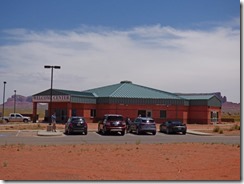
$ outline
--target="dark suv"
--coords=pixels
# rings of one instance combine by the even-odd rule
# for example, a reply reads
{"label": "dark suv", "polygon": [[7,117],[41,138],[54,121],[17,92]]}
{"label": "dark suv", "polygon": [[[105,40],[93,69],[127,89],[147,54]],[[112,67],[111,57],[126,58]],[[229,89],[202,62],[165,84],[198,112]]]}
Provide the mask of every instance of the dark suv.
{"label": "dark suv", "polygon": [[112,132],[120,132],[121,135],[124,135],[126,130],[126,124],[122,115],[114,114],[106,114],[103,119],[103,121],[100,121],[98,124],[98,132],[104,134],[102,135],[108,134]]}
{"label": "dark suv", "polygon": [[156,135],[156,125],[155,121],[151,118],[147,117],[140,117],[136,118],[134,122],[129,125],[127,132],[130,133],[128,132],[133,132],[135,131],[138,135],[144,132],[150,132],[154,135]]}
{"label": "dark suv", "polygon": [[87,133],[88,127],[86,122],[84,118],[82,117],[77,116],[73,116],[69,118],[65,125],[65,134],[77,133],[81,133],[87,135]]}
{"label": "dark suv", "polygon": [[168,121],[166,122],[165,122],[161,124],[160,125],[160,132],[164,132],[168,134],[172,133],[176,133],[180,132],[184,135],[186,134],[187,130],[187,126],[180,121]]}

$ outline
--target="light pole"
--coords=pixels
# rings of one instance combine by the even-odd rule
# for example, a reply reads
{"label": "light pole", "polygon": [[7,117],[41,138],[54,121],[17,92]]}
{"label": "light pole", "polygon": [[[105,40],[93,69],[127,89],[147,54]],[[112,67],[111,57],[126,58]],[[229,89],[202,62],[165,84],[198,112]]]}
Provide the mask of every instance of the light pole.
{"label": "light pole", "polygon": [[16,90],[14,90],[15,95],[14,96],[14,114],[16,111]]}
{"label": "light pole", "polygon": [[50,69],[51,67],[51,84],[50,99],[49,114],[49,123],[51,126],[51,119],[52,105],[52,95],[53,81],[53,69],[59,69],[62,67],[60,66],[55,66],[45,65],[44,68],[46,69]]}
{"label": "light pole", "polygon": [[5,95],[5,86],[7,82],[6,81],[2,82],[4,83],[3,94],[3,101],[2,114],[2,121],[4,118],[4,109]]}

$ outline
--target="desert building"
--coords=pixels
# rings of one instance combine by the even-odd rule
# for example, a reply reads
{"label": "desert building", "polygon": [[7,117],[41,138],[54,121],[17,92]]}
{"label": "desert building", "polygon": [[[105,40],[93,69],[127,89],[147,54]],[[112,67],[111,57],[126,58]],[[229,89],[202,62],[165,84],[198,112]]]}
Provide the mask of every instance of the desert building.
{"label": "desert building", "polygon": [[119,83],[115,84],[82,91],[77,91],[57,89],[52,89],[52,101],[50,104],[51,89],[46,90],[32,96],[33,104],[33,117],[36,117],[37,109],[37,103],[48,103],[49,109],[47,115],[47,117],[56,111],[57,122],[65,123],[70,116],[84,116],[88,122],[96,122],[102,119],[105,114],[120,114],[126,117],[133,119],[140,115],[141,116],[150,117],[154,118],[157,123],[161,123],[170,120],[179,120],[185,123],[196,123],[203,124],[220,123],[221,119],[221,101],[215,94],[176,94],[148,87],[135,84],[130,81],[122,81]]}

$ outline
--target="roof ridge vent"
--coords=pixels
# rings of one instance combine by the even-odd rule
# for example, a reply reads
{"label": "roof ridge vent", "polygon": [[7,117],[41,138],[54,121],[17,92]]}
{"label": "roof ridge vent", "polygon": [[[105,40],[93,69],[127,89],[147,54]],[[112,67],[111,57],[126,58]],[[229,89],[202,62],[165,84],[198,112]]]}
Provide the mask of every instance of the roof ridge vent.
{"label": "roof ridge vent", "polygon": [[133,82],[131,81],[125,80],[120,82],[121,84],[126,83],[132,84],[131,83]]}

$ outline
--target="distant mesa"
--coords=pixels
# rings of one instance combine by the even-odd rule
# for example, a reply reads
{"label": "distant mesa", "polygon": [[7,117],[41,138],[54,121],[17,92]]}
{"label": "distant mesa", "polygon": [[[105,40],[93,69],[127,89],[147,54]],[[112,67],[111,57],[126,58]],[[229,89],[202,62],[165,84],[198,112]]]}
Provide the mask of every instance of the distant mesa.
{"label": "distant mesa", "polygon": [[[196,94],[201,95],[199,94],[206,95],[216,95],[222,102],[222,112],[239,113],[240,113],[240,103],[238,103],[228,102],[226,96],[221,96],[221,92],[217,92],[213,93],[184,93],[185,96],[186,95],[191,95]],[[16,104],[17,108],[28,109],[32,109],[33,107],[32,100],[32,96],[28,96],[16,95]],[[13,108],[14,104],[14,99],[15,95],[13,95],[9,98],[8,98],[4,105],[6,109],[7,108]],[[47,104],[44,104],[38,103],[38,108],[47,108]],[[121,81],[121,83],[132,83],[131,81],[123,80],[125,81]],[[178,95],[183,94],[183,93],[175,93]],[[2,107],[2,103],[0,106]]]}
{"label": "distant mesa", "polygon": [[[32,96],[28,96],[28,97],[20,95],[16,95],[16,106],[17,108],[28,109],[32,109],[33,107],[32,100]],[[14,99],[15,95],[12,95],[12,96],[8,98],[6,102],[4,103],[4,107],[7,108],[13,108],[14,106]],[[42,107],[47,106],[46,104],[44,105],[42,104],[38,104],[38,107]],[[2,103],[0,106],[2,107]]]}

